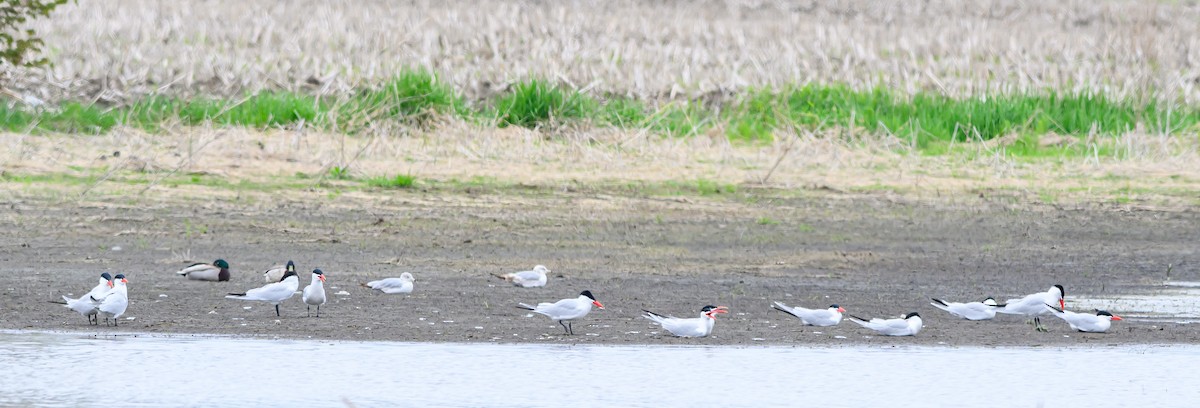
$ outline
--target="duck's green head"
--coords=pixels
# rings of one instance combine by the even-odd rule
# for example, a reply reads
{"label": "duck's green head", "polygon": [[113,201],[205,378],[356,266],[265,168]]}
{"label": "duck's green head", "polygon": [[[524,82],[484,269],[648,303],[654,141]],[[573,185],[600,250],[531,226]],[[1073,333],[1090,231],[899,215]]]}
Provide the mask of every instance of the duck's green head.
{"label": "duck's green head", "polygon": [[222,259],[218,259],[212,264],[215,266],[222,269],[228,269],[229,265],[226,261]]}

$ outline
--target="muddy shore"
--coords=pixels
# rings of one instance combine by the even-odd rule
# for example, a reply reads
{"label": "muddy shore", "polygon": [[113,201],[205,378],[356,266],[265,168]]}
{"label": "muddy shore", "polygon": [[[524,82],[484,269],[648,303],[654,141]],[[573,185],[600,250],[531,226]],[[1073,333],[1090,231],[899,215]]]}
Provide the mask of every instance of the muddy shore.
{"label": "muddy shore", "polygon": [[[1002,316],[984,323],[958,320],[928,305],[929,296],[953,300],[1004,299],[1042,291],[1056,283],[1066,286],[1068,309],[1073,295],[1134,293],[1162,282],[1168,263],[1175,280],[1200,280],[1197,240],[1200,213],[1191,208],[1143,212],[1109,205],[1017,206],[981,198],[935,203],[868,195],[814,194],[777,196],[764,191],[700,197],[643,197],[555,191],[438,192],[405,190],[369,195],[326,196],[312,191],[254,200],[244,198],[70,201],[21,196],[0,208],[1,328],[96,333],[129,332],[332,339],[448,342],[751,345],[1095,345],[1193,343],[1200,338],[1200,325],[1126,319],[1104,334],[1075,333],[1058,318],[1046,318],[1050,333],[1037,333],[1018,316]],[[269,305],[225,299],[223,295],[263,285],[262,270],[291,259],[305,272],[317,267],[327,272],[329,301],[320,317],[306,317],[299,295],[285,302],[279,319]],[[773,300],[810,307],[836,303],[861,317],[893,316],[916,310],[925,318],[925,329],[915,338],[881,338],[847,321],[836,327],[811,328],[769,307]],[[131,307],[119,328],[88,326],[82,317],[50,301],[88,290],[100,271],[125,273],[130,279]],[[515,308],[516,303],[558,300],[588,289],[607,306],[575,324],[576,336],[563,336],[556,323]],[[728,305],[733,313],[720,317],[713,337],[676,340],[639,316],[642,309],[691,318],[705,304]],[[234,269],[233,281],[219,283],[188,281],[172,273],[192,261],[209,261],[226,258]],[[489,274],[529,269],[537,263],[552,268],[549,286],[533,290],[511,287]],[[416,275],[416,291],[410,295],[384,295],[359,286],[363,282],[406,272]],[[301,273],[301,287],[308,284],[309,273]]]}

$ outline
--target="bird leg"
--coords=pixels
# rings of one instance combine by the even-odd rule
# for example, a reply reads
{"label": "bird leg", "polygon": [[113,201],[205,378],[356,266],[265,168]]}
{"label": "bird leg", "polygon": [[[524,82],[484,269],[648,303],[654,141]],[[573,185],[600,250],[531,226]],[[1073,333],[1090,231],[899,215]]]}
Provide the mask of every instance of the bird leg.
{"label": "bird leg", "polygon": [[311,317],[311,305],[308,305],[306,311],[307,309],[306,317]]}
{"label": "bird leg", "polygon": [[574,335],[573,330],[573,322],[568,322],[568,330],[570,335]]}
{"label": "bird leg", "polygon": [[562,327],[563,327],[566,334],[571,334],[570,330],[566,323],[564,321],[560,320],[559,322]]}
{"label": "bird leg", "polygon": [[320,315],[320,305],[317,305],[317,313],[316,315],[319,319]]}
{"label": "bird leg", "polygon": [[1035,329],[1040,332],[1049,332],[1046,328],[1042,326],[1040,321],[1040,317],[1035,317],[1034,319]]}
{"label": "bird leg", "polygon": [[275,306],[275,309],[277,313],[277,317],[278,317],[282,316],[280,314],[279,306],[277,303]]}

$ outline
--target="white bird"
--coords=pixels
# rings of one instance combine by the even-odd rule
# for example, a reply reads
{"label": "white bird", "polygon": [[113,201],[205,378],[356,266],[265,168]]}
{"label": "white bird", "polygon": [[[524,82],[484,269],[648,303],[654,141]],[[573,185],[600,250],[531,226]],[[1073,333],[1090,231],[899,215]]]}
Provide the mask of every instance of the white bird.
{"label": "white bird", "polygon": [[364,286],[375,290],[379,290],[386,294],[390,294],[411,293],[414,288],[414,283],[415,279],[411,273],[405,272],[398,278],[388,278],[379,280],[371,281],[363,285]]}
{"label": "white bird", "polygon": [[918,334],[923,327],[923,323],[921,318],[917,312],[908,313],[904,318],[890,319],[881,319],[877,318],[867,321],[852,315],[848,316],[849,320],[854,322],[864,327],[875,331],[881,334],[889,336],[912,336]]}
{"label": "white bird", "polygon": [[801,307],[790,307],[783,303],[775,301],[772,308],[792,315],[800,319],[804,325],[821,326],[835,326],[842,320],[845,309],[835,304],[830,305],[827,309],[809,309]]}
{"label": "white bird", "polygon": [[98,320],[96,317],[98,311],[97,306],[100,304],[92,299],[102,299],[107,292],[113,288],[112,277],[109,273],[105,272],[100,275],[99,283],[87,293],[76,299],[72,299],[66,296],[62,296],[64,306],[80,314],[87,319],[89,324],[98,324]]}
{"label": "white bird", "polygon": [[323,273],[319,268],[312,271],[312,278],[309,285],[303,289],[302,299],[310,311],[313,305],[317,306],[317,318],[320,314],[320,306],[326,303],[326,293],[323,285],[326,279]]}
{"label": "white bird", "polygon": [[271,283],[258,288],[249,290],[244,293],[230,293],[226,298],[232,299],[258,301],[273,304],[277,313],[277,316],[281,316],[279,309],[279,304],[293,296],[299,287],[298,277],[295,271],[295,266],[291,260],[286,266],[286,271],[279,282]]}
{"label": "white bird", "polygon": [[1071,328],[1083,332],[1093,332],[1102,333],[1107,331],[1110,327],[1112,321],[1122,320],[1121,317],[1113,315],[1109,312],[1097,309],[1095,315],[1082,313],[1078,313],[1059,309],[1047,303],[1046,306],[1050,312],[1061,318],[1069,324]]}
{"label": "white bird", "polygon": [[127,285],[128,281],[123,274],[117,274],[113,280],[114,287],[105,294],[103,298],[92,298],[99,303],[97,307],[99,313],[97,319],[102,315],[106,320],[106,326],[111,317],[113,327],[118,325],[118,318],[124,314],[128,306],[128,298]]}
{"label": "white bird", "polygon": [[267,269],[263,274],[265,283],[273,283],[281,281],[283,277],[287,270],[286,265],[274,265]]}
{"label": "white bird", "polygon": [[536,287],[544,287],[547,283],[547,273],[552,272],[543,265],[536,265],[533,270],[502,274],[492,274],[495,276],[511,283],[515,286],[527,288]]}
{"label": "white bird", "polygon": [[1037,331],[1047,331],[1041,324],[1040,316],[1051,312],[1045,308],[1044,304],[1059,305],[1059,309],[1065,309],[1065,290],[1063,286],[1056,284],[1045,292],[1032,294],[1018,299],[1009,299],[1004,307],[996,310],[999,313],[1010,314],[1018,314],[1032,317]]}
{"label": "white bird", "polygon": [[222,259],[218,259],[211,264],[203,263],[195,263],[175,273],[185,276],[190,280],[217,281],[226,281],[230,280],[231,276],[228,263]]}
{"label": "white bird", "polygon": [[583,290],[577,298],[560,300],[554,303],[540,303],[536,306],[532,306],[524,303],[519,303],[518,308],[529,310],[544,315],[557,322],[563,327],[567,334],[573,335],[572,321],[586,316],[594,306],[600,309],[604,309],[603,305],[597,301],[589,290]]}
{"label": "white bird", "polygon": [[992,297],[988,297],[981,302],[970,302],[966,303],[948,302],[935,298],[931,298],[931,305],[948,312],[955,316],[969,320],[988,320],[993,319],[999,308],[1004,307],[1004,305],[999,305]]}
{"label": "white bird", "polygon": [[646,314],[642,316],[655,322],[674,335],[680,337],[705,337],[712,333],[716,318],[715,315],[728,313],[728,308],[724,306],[717,307],[709,305],[702,308],[700,317],[696,318],[679,318],[671,316],[663,316],[647,310],[643,310]]}

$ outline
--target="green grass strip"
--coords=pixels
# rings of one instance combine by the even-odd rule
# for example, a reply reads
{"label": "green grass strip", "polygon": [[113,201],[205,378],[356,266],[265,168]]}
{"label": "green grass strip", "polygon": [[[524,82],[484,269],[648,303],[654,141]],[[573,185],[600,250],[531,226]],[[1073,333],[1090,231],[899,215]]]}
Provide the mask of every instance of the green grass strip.
{"label": "green grass strip", "polygon": [[902,95],[883,88],[858,90],[842,85],[813,85],[747,89],[734,98],[722,102],[670,101],[654,106],[630,98],[610,96],[599,98],[536,77],[516,84],[492,100],[469,103],[456,90],[428,71],[413,68],[380,85],[337,98],[279,91],[258,93],[237,99],[150,97],[127,106],[109,107],[70,101],[49,109],[34,110],[0,104],[0,128],[12,132],[102,133],[120,124],[154,132],[169,124],[235,126],[262,128],[309,126],[331,131],[352,133],[379,121],[394,121],[427,128],[433,126],[437,117],[454,116],[471,120],[482,119],[498,126],[538,127],[579,121],[596,126],[647,129],[662,135],[687,137],[722,129],[730,139],[747,141],[770,140],[792,124],[811,130],[855,129],[874,134],[891,134],[911,142],[923,151],[936,154],[946,151],[946,145],[1015,135],[1019,138],[1008,148],[1026,156],[1054,151],[1038,146],[1038,136],[1052,133],[1076,137],[1090,134],[1117,135],[1137,129],[1153,133],[1200,135],[1200,110],[1193,106],[1167,104],[1154,100],[1114,99],[1098,93],[1001,94],[958,99],[927,93]]}

